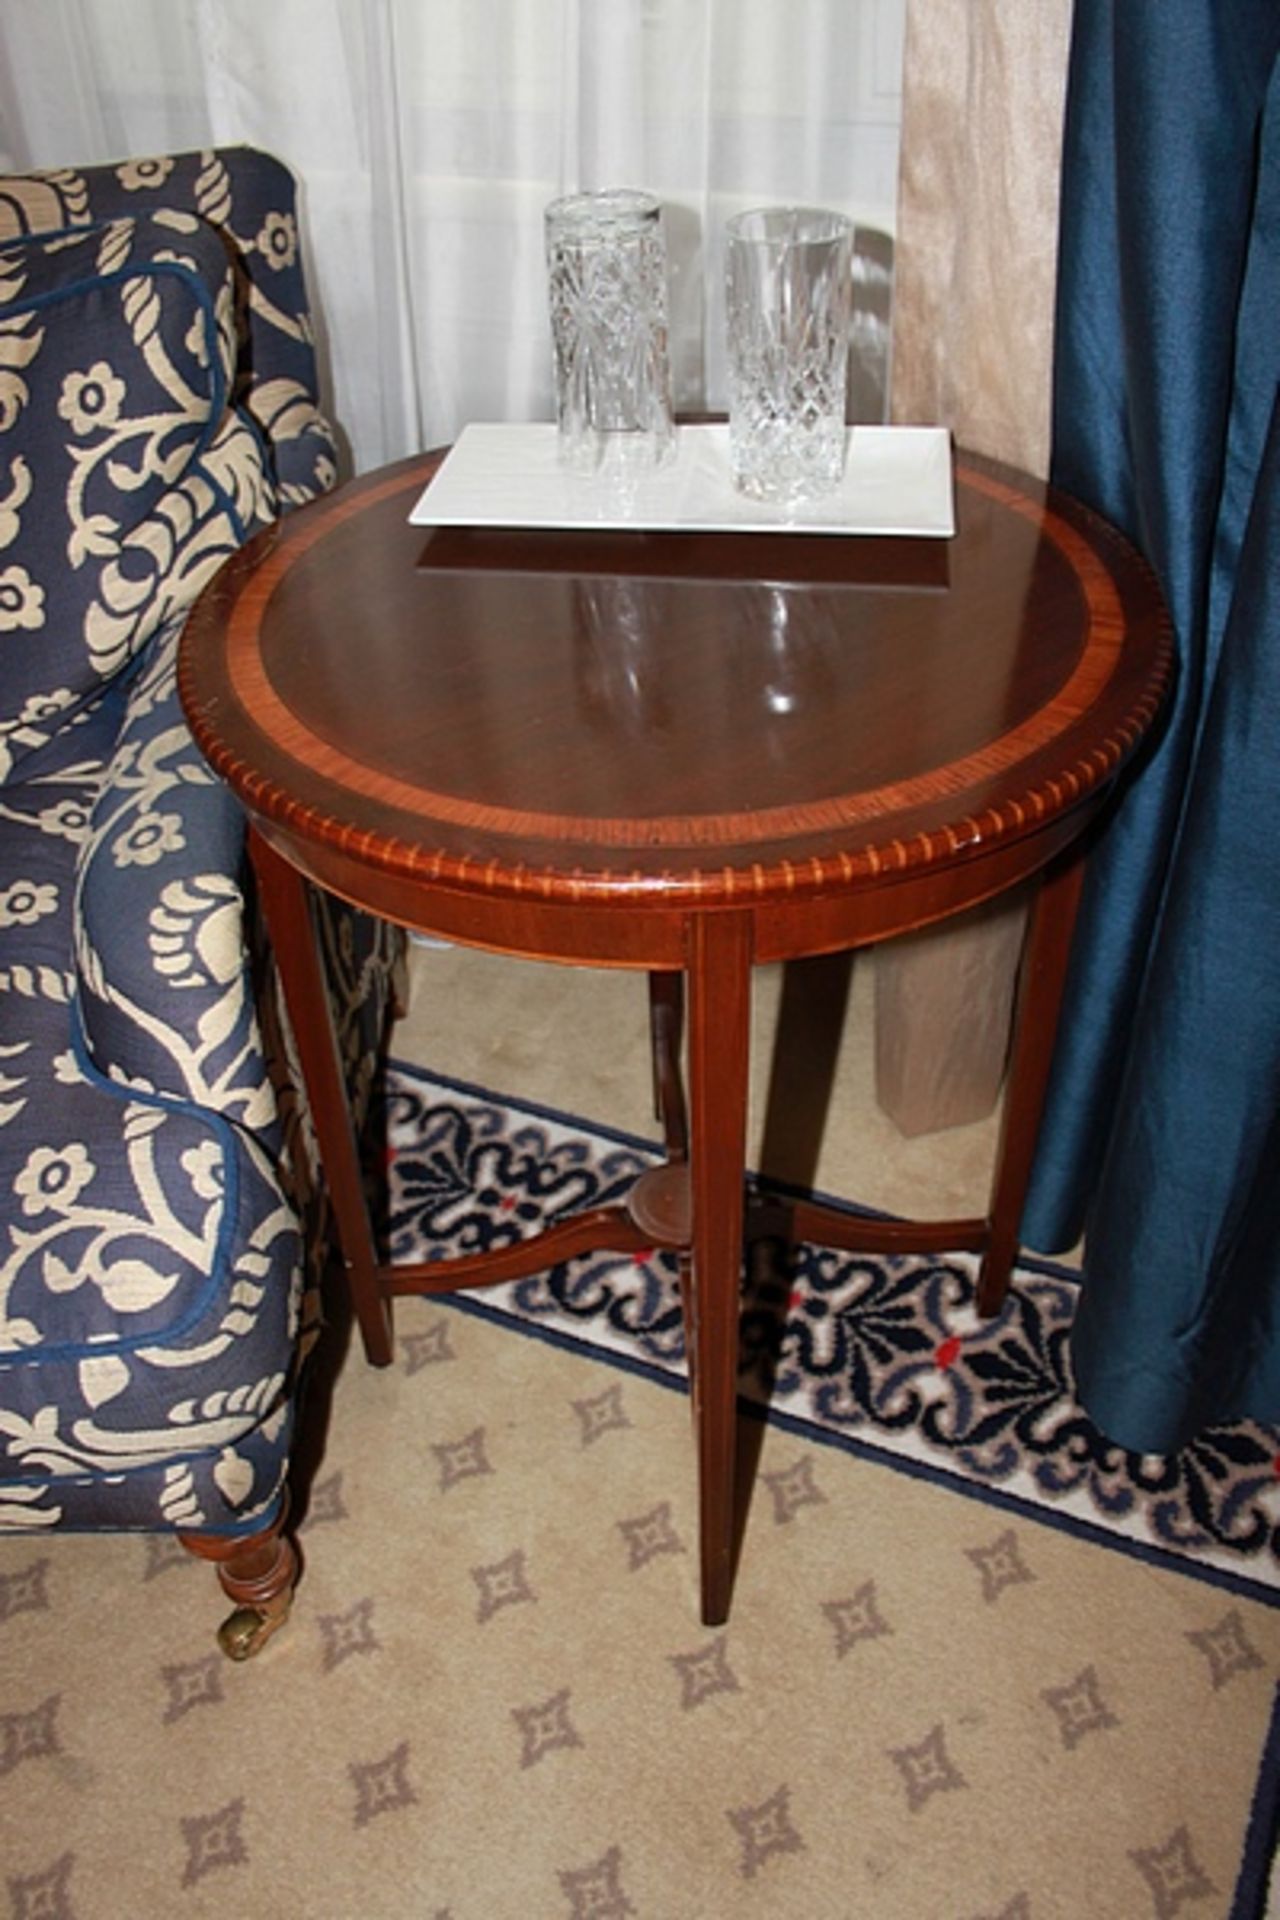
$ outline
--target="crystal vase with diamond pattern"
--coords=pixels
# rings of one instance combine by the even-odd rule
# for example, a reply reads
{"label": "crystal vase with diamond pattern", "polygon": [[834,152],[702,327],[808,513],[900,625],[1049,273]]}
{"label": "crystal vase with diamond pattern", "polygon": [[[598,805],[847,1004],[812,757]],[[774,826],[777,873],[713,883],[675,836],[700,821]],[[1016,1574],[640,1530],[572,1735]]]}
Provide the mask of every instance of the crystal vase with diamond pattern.
{"label": "crystal vase with diamond pattern", "polygon": [[632,190],[613,189],[561,197],[545,210],[545,233],[561,462],[581,472],[642,471],[663,464],[675,450],[668,349],[667,269],[660,203],[650,195]]}
{"label": "crystal vase with diamond pattern", "polygon": [[846,402],[852,299],[853,222],[839,214],[818,209],[788,207],[748,211],[729,221],[726,232],[726,300],[730,457],[735,487],[750,498],[796,505],[833,493],[842,481],[846,442]]}

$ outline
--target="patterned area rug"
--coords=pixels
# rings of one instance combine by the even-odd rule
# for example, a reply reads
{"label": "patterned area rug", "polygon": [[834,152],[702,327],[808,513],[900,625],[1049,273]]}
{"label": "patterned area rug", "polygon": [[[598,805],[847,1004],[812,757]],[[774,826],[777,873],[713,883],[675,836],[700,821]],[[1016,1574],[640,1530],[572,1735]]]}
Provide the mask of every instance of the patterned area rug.
{"label": "patterned area rug", "polygon": [[[1280,1634],[1260,1433],[1222,1435],[1194,1463],[1121,1462],[1079,1422],[1060,1374],[1067,1281],[1036,1270],[997,1328],[972,1325],[964,1261],[885,1266],[803,1250],[784,1272],[775,1247],[753,1261],[746,1385],[773,1375],[771,1418],[743,1424],[754,1480],[731,1617],[723,1630],[700,1625],[693,1453],[667,1263],[589,1260],[493,1294],[397,1301],[394,1365],[373,1370],[333,1324],[303,1406],[297,1508],[305,1570],[291,1618],[254,1662],[234,1667],[213,1646],[220,1608],[211,1574],[163,1536],[0,1536],[0,1920],[219,1920],[241,1911],[283,1920],[1023,1920],[1263,1920],[1280,1790]],[[531,1229],[548,1211],[614,1193],[651,1149],[470,1090],[397,1072],[391,1094],[396,1244],[480,1244]]]}
{"label": "patterned area rug", "polygon": [[[1280,1605],[1280,1431],[1248,1421],[1216,1428],[1172,1456],[1135,1455],[1111,1443],[1093,1424],[1073,1396],[1068,1339],[1077,1287],[1070,1271],[1039,1261],[1021,1265],[1002,1315],[982,1322],[973,1307],[976,1260],[966,1255],[888,1258],[753,1240],[744,1290],[741,1390],[777,1423],[1048,1523],[1078,1529],[1111,1548],[1166,1560],[1227,1587]],[[387,1105],[391,1255],[403,1261],[509,1245],[558,1215],[617,1201],[659,1153],[654,1145],[399,1066],[389,1077]],[[658,1251],[644,1259],[594,1254],[466,1299],[467,1308],[508,1317],[531,1331],[586,1344],[664,1380],[684,1379],[683,1337],[674,1257]]]}

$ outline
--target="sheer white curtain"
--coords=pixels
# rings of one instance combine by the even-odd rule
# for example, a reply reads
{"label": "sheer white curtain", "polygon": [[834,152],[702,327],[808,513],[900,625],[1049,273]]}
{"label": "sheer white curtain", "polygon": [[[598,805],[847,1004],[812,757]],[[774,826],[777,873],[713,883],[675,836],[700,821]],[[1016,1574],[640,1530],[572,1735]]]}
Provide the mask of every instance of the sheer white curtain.
{"label": "sheer white curtain", "polygon": [[[719,242],[725,219],[745,204],[801,199],[844,209],[868,230],[893,231],[904,0],[0,0],[0,161],[11,167],[74,165],[169,149],[248,140],[280,154],[300,178],[310,278],[334,413],[357,471],[450,438],[466,420],[550,417],[551,397],[541,229],[543,205],[558,192],[604,185],[643,185],[665,199],[672,270],[673,346],[678,405],[722,404]],[[865,258],[864,343],[872,412],[887,302],[873,246]]]}

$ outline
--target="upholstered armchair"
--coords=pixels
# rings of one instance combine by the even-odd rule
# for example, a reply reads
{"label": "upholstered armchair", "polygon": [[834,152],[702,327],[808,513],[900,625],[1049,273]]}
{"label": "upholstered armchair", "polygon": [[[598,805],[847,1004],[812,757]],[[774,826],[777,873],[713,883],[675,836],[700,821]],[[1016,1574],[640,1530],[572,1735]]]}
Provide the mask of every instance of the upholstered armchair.
{"label": "upholstered armchair", "polygon": [[[320,411],[291,175],[273,158],[243,148],[0,180],[0,1528],[168,1530],[213,1562],[240,1611],[223,1630],[227,1652],[252,1653],[287,1611],[296,1565],[284,1526],[307,1269],[300,1164],[279,1061],[268,1044],[269,971],[256,953],[240,811],[195,752],[174,691],[175,647],[197,590],[253,531],[333,484],[334,444]],[[357,1097],[367,1096],[387,977],[382,931],[348,916],[328,929],[341,1029]]]}

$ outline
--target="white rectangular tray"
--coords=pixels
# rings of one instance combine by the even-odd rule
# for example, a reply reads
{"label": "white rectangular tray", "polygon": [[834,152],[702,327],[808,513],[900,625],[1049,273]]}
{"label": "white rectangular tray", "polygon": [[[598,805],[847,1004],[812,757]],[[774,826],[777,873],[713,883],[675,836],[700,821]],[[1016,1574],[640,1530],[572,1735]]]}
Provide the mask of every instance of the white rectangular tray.
{"label": "white rectangular tray", "polygon": [[854,426],[850,431],[843,486],[828,499],[789,509],[749,500],[735,491],[730,475],[727,426],[689,426],[678,428],[676,457],[667,466],[620,487],[610,480],[570,473],[559,465],[554,424],[473,424],[466,426],[409,515],[412,523],[425,526],[603,528],[832,533],[948,537],[955,531],[950,433],[943,428]]}

